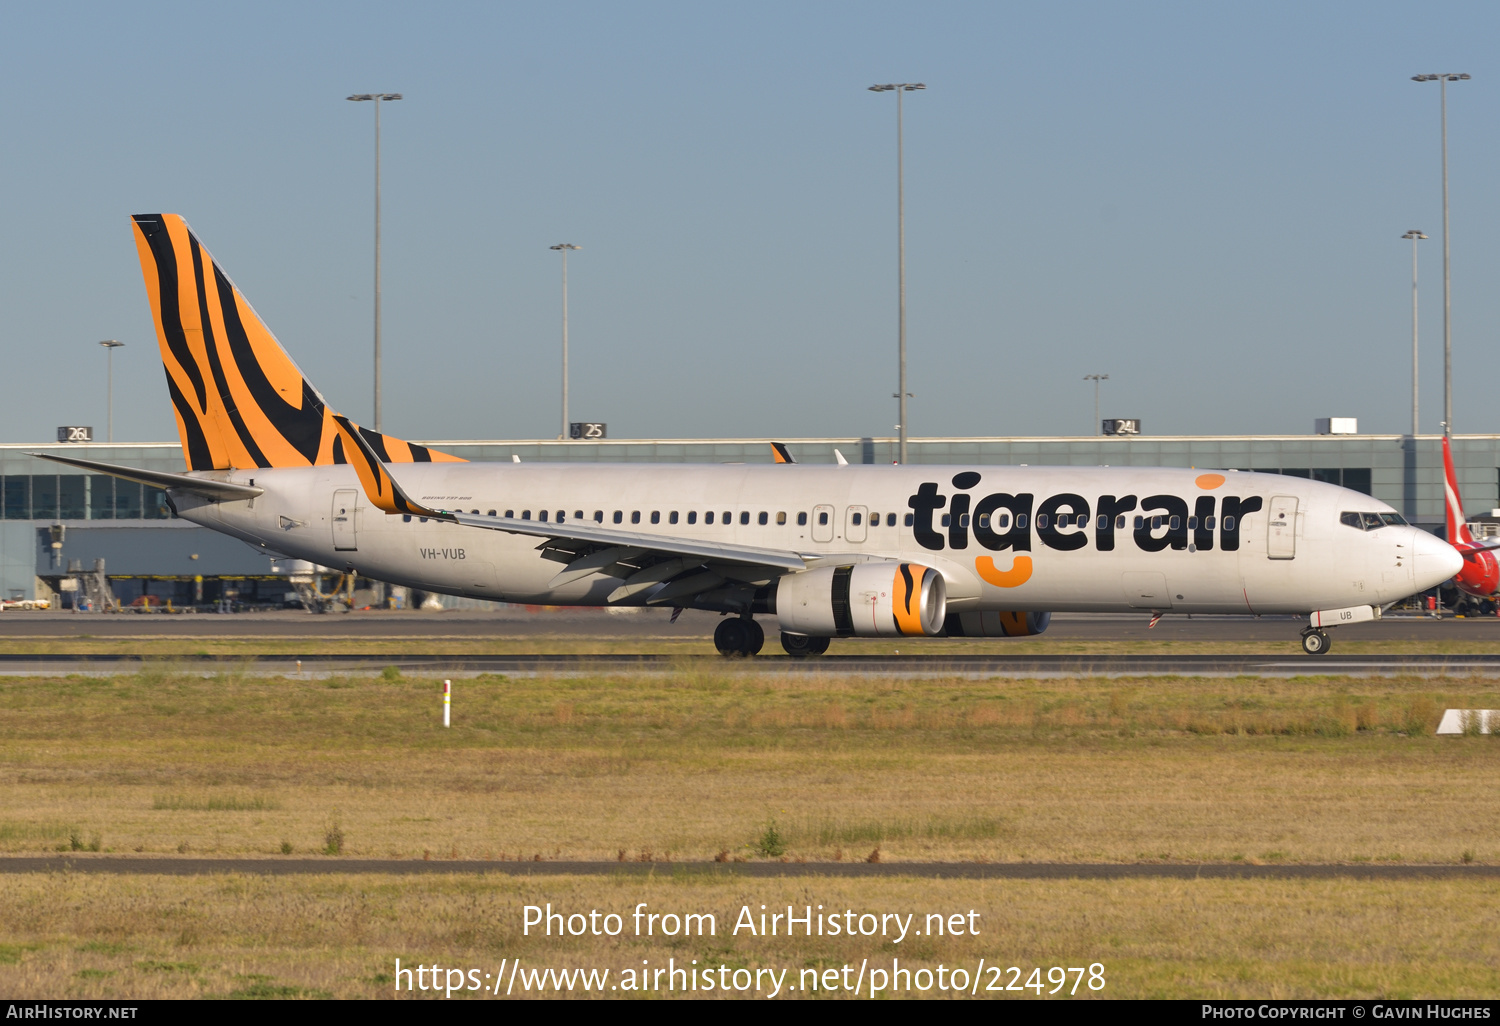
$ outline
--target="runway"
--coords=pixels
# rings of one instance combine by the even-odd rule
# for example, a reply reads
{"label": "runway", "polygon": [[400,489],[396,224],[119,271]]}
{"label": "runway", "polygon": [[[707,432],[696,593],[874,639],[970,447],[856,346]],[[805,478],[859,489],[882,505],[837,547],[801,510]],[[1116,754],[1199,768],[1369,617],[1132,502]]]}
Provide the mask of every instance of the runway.
{"label": "runway", "polygon": [[1290,865],[1145,863],[997,863],[729,862],[579,862],[310,858],[219,859],[141,856],[63,857],[0,857],[0,875],[53,872],[98,874],[196,876],[233,873],[271,875],[375,874],[413,875],[444,874],[523,876],[674,876],[773,878],[798,877],[910,877],[934,879],[1180,879],[1471,879],[1500,877],[1500,865],[1294,864]]}
{"label": "runway", "polygon": [[1430,677],[1500,675],[1500,655],[1376,655],[1352,657],[1288,655],[939,655],[832,655],[798,661],[778,654],[747,659],[725,659],[715,656],[617,655],[371,655],[311,653],[301,658],[270,656],[253,659],[192,654],[168,657],[52,654],[0,654],[0,676],[120,675],[137,673],[150,666],[206,675],[227,672],[311,679],[340,675],[369,675],[391,666],[408,675],[462,679],[488,675],[516,677],[645,674],[669,675],[681,672],[686,664],[734,675],[819,676],[988,679],[995,678],[1034,679],[1090,677],[1240,677],[1287,678],[1303,676]]}

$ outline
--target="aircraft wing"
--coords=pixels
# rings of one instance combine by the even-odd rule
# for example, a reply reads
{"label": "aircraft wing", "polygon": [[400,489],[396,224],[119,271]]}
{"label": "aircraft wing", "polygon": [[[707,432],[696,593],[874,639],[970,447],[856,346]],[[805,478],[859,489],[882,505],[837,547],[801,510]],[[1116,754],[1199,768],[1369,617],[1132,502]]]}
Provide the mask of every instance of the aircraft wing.
{"label": "aircraft wing", "polygon": [[356,470],[369,502],[388,513],[448,521],[462,526],[542,538],[541,549],[546,557],[567,564],[549,584],[553,589],[598,573],[625,579],[609,597],[612,602],[663,584],[663,588],[647,601],[661,605],[735,580],[754,584],[806,568],[818,556],[786,550],[728,544],[624,530],[581,521],[545,522],[429,508],[411,498],[399,485],[354,424],[336,413],[334,417],[346,454]]}

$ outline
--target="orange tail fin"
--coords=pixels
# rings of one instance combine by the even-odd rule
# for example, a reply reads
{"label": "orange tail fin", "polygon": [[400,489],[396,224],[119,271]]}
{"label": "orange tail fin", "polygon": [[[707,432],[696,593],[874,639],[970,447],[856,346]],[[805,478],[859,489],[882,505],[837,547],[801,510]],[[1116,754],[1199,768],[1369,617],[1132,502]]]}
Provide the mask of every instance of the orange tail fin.
{"label": "orange tail fin", "polygon": [[[308,466],[346,463],[346,453],[330,408],[179,215],[149,214],[133,216],[134,233],[188,470]],[[362,428],[357,431],[386,462],[461,461],[457,457]]]}

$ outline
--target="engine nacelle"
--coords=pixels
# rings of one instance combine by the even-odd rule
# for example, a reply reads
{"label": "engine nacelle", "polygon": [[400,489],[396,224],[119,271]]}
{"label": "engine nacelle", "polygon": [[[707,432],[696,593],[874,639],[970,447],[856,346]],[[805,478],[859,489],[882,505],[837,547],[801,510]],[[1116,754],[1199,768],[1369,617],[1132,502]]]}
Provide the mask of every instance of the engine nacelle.
{"label": "engine nacelle", "polygon": [[775,609],[782,631],[819,637],[934,636],[941,632],[946,618],[946,585],[940,572],[920,564],[878,561],[839,567],[821,568],[782,576],[776,584]]}
{"label": "engine nacelle", "polygon": [[1051,612],[967,611],[947,614],[943,634],[948,637],[1022,637],[1039,635],[1049,627]]}

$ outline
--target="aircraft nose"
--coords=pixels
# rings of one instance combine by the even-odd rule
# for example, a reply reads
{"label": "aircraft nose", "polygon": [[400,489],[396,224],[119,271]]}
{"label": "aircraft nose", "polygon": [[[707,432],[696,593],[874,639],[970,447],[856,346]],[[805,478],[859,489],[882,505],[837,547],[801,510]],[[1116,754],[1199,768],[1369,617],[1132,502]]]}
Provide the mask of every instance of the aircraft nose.
{"label": "aircraft nose", "polygon": [[1464,561],[1459,552],[1446,542],[1421,529],[1413,529],[1414,580],[1419,590],[1425,590],[1436,586],[1452,578],[1462,569]]}

